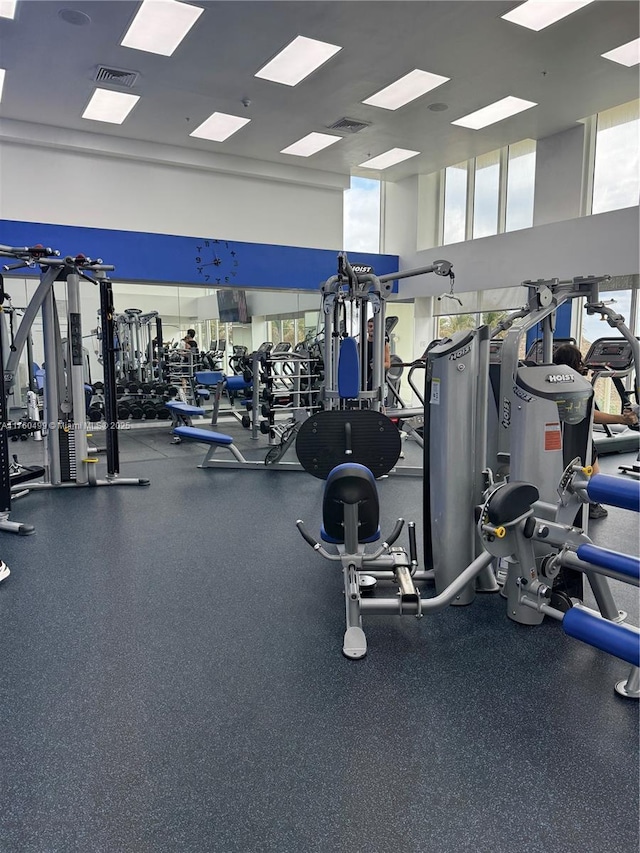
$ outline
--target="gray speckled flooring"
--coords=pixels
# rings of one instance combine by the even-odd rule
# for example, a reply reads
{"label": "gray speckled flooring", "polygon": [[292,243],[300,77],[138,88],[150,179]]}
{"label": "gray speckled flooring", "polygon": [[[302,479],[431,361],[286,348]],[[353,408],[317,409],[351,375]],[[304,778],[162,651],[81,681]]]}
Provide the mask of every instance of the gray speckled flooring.
{"label": "gray speckled flooring", "polygon": [[[365,621],[370,653],[362,662],[347,661],[340,653],[344,619],[340,571],[313,553],[295,530],[295,519],[302,516],[315,534],[320,524],[322,483],[306,474],[198,469],[201,445],[170,445],[166,430],[123,437],[123,476],[150,477],[151,486],[38,492],[14,503],[12,519],[36,524],[36,534],[26,538],[2,534],[0,546],[12,573],[0,586],[2,808],[0,812],[1,853],[272,853],[515,853],[638,853],[638,704],[618,697],[612,688],[629,667],[563,635],[555,622],[528,629],[508,621],[501,596],[478,596],[473,604],[421,619],[372,617]],[[400,514],[420,524],[420,480],[391,477],[379,482],[383,532]],[[637,518],[613,509],[608,518],[591,525],[595,542],[638,554]],[[614,583],[616,600],[638,625],[638,592]],[[37,449],[27,442],[11,445],[24,461]],[[601,468],[615,470],[623,457],[605,457]]]}

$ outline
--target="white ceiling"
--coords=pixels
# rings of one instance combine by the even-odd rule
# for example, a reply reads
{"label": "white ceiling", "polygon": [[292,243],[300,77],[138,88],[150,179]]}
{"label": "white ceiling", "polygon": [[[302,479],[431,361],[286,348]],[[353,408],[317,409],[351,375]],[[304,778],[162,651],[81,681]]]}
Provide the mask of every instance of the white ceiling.
{"label": "white ceiling", "polygon": [[[365,0],[311,2],[210,2],[192,1],[206,10],[171,58],[118,46],[140,3],[127,0],[19,0],[15,20],[0,19],[0,66],[7,68],[0,118],[232,155],[342,174],[372,174],[356,168],[359,163],[394,146],[418,150],[422,154],[382,173],[391,180],[429,172],[525,138],[543,138],[574,126],[579,119],[639,97],[638,67],[628,68],[604,59],[600,55],[638,36],[640,5],[634,0],[599,0],[539,33],[505,22],[499,16],[520,3],[443,0],[372,2]],[[328,63],[294,88],[255,78],[254,73],[298,34],[343,46]],[[142,98],[121,127],[80,118],[94,88],[94,76],[99,64],[140,73],[132,92]],[[448,83],[394,112],[364,105],[361,101],[416,67],[452,78]],[[309,159],[280,154],[280,150],[312,131],[322,131],[344,116],[372,124]],[[479,132],[451,125],[451,121],[509,94],[536,102],[540,105]],[[253,121],[223,144],[189,138],[190,132],[215,110],[249,117]],[[66,23],[58,14],[65,9],[83,12],[92,20],[82,27]],[[448,105],[442,112],[428,109],[433,103]]]}

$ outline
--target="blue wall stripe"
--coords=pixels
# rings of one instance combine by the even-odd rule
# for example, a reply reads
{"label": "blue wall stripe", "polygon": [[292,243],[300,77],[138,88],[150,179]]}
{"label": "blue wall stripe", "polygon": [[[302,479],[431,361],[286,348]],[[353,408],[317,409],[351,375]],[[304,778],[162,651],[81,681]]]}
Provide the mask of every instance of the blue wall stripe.
{"label": "blue wall stripe", "polygon": [[[62,256],[81,254],[115,266],[114,280],[191,284],[207,286],[230,285],[249,288],[308,290],[317,291],[321,283],[337,272],[337,251],[223,240],[210,237],[192,237],[4,220],[0,220],[0,244],[15,246],[28,246],[39,244],[59,250]],[[378,276],[398,271],[399,257],[394,255],[349,252],[351,263],[370,264]],[[25,270],[23,275],[36,275],[36,270]]]}

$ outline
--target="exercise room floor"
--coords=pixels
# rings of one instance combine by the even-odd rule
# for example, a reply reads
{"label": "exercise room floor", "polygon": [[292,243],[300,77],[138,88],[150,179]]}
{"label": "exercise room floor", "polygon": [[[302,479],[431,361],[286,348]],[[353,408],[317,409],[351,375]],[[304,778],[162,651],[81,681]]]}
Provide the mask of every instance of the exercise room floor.
{"label": "exercise room floor", "polygon": [[[340,570],[315,554],[294,529],[297,517],[318,534],[323,483],[301,472],[197,469],[204,447],[170,443],[167,424],[155,430],[122,431],[122,477],[149,477],[151,485],[41,491],[14,502],[11,519],[36,525],[32,537],[1,534],[0,553],[12,572],[0,586],[2,681],[0,852],[5,853],[457,853],[638,853],[638,703],[618,697],[613,688],[630,667],[566,636],[553,620],[531,629],[509,621],[500,595],[477,596],[474,603],[425,618],[366,617],[369,654],[359,662],[341,656],[344,607]],[[402,515],[422,529],[420,478],[392,477],[379,481],[383,533]],[[638,519],[633,513],[611,509],[608,518],[592,523],[591,535],[598,544],[638,554]],[[612,582],[616,603],[638,624],[638,590]],[[26,464],[40,450],[32,439],[9,446]],[[634,457],[603,457],[605,472]]]}

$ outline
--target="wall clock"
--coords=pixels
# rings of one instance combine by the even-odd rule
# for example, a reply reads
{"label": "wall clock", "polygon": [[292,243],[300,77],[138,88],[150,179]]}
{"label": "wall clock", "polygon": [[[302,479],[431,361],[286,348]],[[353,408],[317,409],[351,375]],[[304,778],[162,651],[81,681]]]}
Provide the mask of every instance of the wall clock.
{"label": "wall clock", "polygon": [[195,248],[196,252],[195,257],[196,272],[199,280],[210,285],[218,285],[233,284],[238,272],[239,265],[237,252],[233,244],[228,241],[213,239],[197,241]]}

